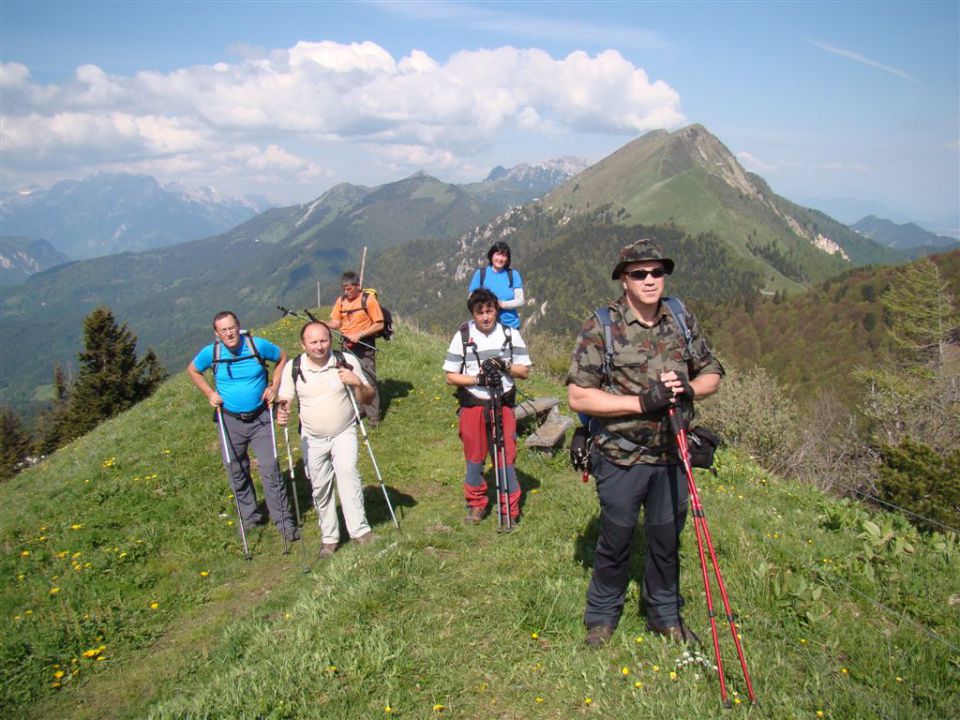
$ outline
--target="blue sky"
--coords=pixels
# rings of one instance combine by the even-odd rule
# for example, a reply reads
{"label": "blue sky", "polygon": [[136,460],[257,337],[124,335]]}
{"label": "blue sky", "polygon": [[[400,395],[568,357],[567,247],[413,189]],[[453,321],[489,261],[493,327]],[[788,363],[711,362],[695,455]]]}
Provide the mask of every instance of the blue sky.
{"label": "blue sky", "polygon": [[4,2],[0,3],[1,180],[4,191],[107,171],[142,172],[190,186],[210,185],[228,194],[263,193],[281,205],[311,200],[339,181],[375,186],[422,170],[449,182],[479,181],[493,168],[572,155],[595,161],[649,130],[701,123],[778,193],[851,222],[870,209],[899,221],[912,219],[942,233],[960,229],[960,2],[701,3],[582,2],[389,2]]}

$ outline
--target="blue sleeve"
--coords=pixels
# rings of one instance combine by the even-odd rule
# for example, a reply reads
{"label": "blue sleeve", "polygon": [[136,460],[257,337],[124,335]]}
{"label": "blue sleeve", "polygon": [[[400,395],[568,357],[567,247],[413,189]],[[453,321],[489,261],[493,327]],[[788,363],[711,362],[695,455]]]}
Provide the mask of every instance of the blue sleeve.
{"label": "blue sleeve", "polygon": [[253,341],[262,358],[265,360],[273,362],[278,362],[281,356],[281,349],[275,344],[268,340],[254,336]]}
{"label": "blue sleeve", "polygon": [[480,270],[476,270],[470,283],[468,289],[468,294],[472,292],[480,287]]}
{"label": "blue sleeve", "polygon": [[213,358],[213,344],[210,344],[201,349],[192,361],[193,366],[198,372],[203,373],[212,366]]}

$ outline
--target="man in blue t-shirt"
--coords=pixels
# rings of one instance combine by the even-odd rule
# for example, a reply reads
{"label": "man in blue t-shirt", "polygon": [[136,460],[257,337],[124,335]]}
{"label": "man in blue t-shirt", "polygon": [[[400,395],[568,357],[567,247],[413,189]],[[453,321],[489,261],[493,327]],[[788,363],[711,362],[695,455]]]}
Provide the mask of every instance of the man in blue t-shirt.
{"label": "man in blue t-shirt", "polygon": [[[290,510],[289,501],[275,455],[270,406],[276,395],[287,356],[281,348],[267,340],[242,333],[236,315],[228,310],[215,315],[213,324],[217,340],[201,350],[187,367],[187,374],[221,416],[230,452],[222,457],[232,485],[244,528],[264,524],[267,520],[259,509],[250,469],[248,448],[252,447],[258,461],[269,514],[288,541],[296,540],[300,535]],[[269,383],[266,361],[276,362],[273,383]],[[203,373],[212,367],[216,390],[209,385]]]}

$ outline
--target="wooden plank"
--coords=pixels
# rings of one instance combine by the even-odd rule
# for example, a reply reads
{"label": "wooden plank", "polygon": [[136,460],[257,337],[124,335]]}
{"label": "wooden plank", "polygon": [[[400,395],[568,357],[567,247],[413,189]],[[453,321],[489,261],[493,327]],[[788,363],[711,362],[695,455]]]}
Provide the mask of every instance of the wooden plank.
{"label": "wooden plank", "polygon": [[570,418],[557,414],[542,425],[536,431],[526,438],[525,443],[526,447],[531,448],[552,448],[556,447],[562,443],[565,437],[566,431],[574,425],[574,421]]}
{"label": "wooden plank", "polygon": [[539,416],[548,412],[553,408],[559,406],[561,400],[551,397],[545,397],[524,401],[515,407],[515,416],[518,422],[534,415]]}

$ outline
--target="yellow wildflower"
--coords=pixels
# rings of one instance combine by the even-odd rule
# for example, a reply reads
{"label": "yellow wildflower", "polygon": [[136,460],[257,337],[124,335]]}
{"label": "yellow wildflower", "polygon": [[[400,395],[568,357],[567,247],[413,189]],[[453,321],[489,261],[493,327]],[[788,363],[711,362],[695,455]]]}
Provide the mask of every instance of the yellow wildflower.
{"label": "yellow wildflower", "polygon": [[625,676],[630,674],[630,669],[625,666],[621,669],[621,673]]}
{"label": "yellow wildflower", "polygon": [[544,701],[542,697],[537,696],[535,699],[535,702],[539,704],[539,703],[543,703]]}
{"label": "yellow wildflower", "polygon": [[441,713],[446,709],[444,705],[438,703],[433,705],[433,711],[437,713]]}
{"label": "yellow wildflower", "polygon": [[678,677],[676,672],[675,671],[671,671],[669,674],[670,679],[672,680],[676,680],[677,678]]}
{"label": "yellow wildflower", "polygon": [[204,570],[205,571],[200,571],[199,573],[201,577],[207,577],[209,576],[209,572]]}
{"label": "yellow wildflower", "polygon": [[30,552],[29,550],[23,550],[20,555],[25,558],[25,557],[29,557],[31,553]]}
{"label": "yellow wildflower", "polygon": [[531,638],[535,640],[539,637],[537,632],[532,632],[531,634]]}
{"label": "yellow wildflower", "polygon": [[50,596],[51,595],[55,595],[59,593],[60,591],[59,587],[51,587],[49,591]]}
{"label": "yellow wildflower", "polygon": [[159,603],[155,601],[154,601],[149,604],[150,609],[154,610],[158,609],[159,605]]}
{"label": "yellow wildflower", "polygon": [[592,698],[588,697],[585,697],[584,699],[584,703],[585,705],[589,705],[593,703]]}
{"label": "yellow wildflower", "polygon": [[83,525],[78,523],[74,523],[69,527],[73,530],[77,530],[82,529]]}
{"label": "yellow wildflower", "polygon": [[638,689],[642,688],[643,684],[641,683],[643,682],[637,681],[634,683],[634,687],[637,689]]}
{"label": "yellow wildflower", "polygon": [[58,679],[62,678],[65,674],[66,673],[62,670],[58,670],[53,673],[54,678]]}

